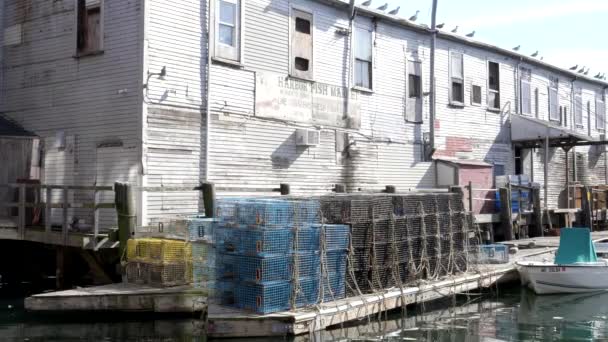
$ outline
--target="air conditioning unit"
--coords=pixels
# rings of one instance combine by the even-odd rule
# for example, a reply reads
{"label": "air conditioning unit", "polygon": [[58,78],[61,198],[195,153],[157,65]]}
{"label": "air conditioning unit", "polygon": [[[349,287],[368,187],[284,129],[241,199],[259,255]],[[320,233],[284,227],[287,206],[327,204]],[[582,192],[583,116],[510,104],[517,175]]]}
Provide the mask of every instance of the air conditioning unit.
{"label": "air conditioning unit", "polygon": [[320,131],[312,129],[296,129],[296,146],[318,146],[320,143]]}

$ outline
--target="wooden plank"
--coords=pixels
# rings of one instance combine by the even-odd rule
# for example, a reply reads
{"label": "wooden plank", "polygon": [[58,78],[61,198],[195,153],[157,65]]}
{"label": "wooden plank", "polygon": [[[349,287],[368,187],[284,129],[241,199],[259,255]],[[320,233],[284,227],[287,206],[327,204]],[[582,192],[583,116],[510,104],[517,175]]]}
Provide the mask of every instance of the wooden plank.
{"label": "wooden plank", "polygon": [[20,238],[23,239],[25,235],[25,229],[26,213],[25,209],[26,197],[26,189],[25,184],[21,184],[19,188],[19,197],[18,220],[18,229]]}

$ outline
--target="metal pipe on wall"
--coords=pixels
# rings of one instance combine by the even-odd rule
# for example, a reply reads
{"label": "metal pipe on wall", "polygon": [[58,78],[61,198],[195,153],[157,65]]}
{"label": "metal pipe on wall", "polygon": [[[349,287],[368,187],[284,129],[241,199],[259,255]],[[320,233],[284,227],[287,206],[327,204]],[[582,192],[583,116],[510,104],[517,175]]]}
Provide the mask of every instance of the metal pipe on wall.
{"label": "metal pipe on wall", "polygon": [[429,152],[427,157],[430,162],[435,150],[435,127],[436,108],[435,79],[435,55],[437,31],[436,26],[436,22],[437,6],[438,0],[433,0],[432,7],[431,30],[430,64],[430,95],[429,118]]}
{"label": "metal pipe on wall", "polygon": [[212,1],[210,0],[207,3],[207,50],[207,64],[206,68],[207,74],[206,81],[205,122],[205,164],[204,181],[209,183],[209,175],[210,163],[209,159],[210,153],[209,154],[210,147],[209,149],[210,121],[210,95],[211,73],[211,61],[212,63],[211,54],[211,30],[212,26],[211,7]]}

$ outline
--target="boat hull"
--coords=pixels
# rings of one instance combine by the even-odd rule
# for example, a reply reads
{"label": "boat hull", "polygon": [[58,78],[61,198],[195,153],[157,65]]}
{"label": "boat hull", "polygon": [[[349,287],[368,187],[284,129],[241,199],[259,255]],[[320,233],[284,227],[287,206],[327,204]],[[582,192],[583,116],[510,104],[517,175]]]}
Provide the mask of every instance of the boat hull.
{"label": "boat hull", "polygon": [[532,289],[536,294],[578,293],[593,292],[608,290],[608,264],[604,263],[595,263],[591,265],[558,265],[547,263],[542,263],[531,262],[527,263],[518,263],[517,265],[522,284]]}

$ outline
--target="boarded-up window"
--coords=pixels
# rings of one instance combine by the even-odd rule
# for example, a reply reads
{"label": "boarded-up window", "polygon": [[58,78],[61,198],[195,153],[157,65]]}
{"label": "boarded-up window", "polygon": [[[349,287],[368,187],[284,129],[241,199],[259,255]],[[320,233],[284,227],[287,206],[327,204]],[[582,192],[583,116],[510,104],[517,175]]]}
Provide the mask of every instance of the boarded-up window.
{"label": "boarded-up window", "polygon": [[531,69],[525,68],[520,68],[520,99],[521,107],[520,109],[522,114],[532,114],[531,84]]}
{"label": "boarded-up window", "polygon": [[77,55],[84,55],[99,52],[103,49],[103,35],[102,20],[103,0],[77,0]]}
{"label": "boarded-up window", "polygon": [[355,67],[354,72],[355,86],[367,89],[372,89],[372,32],[366,28],[356,27],[355,32]]}
{"label": "boarded-up window", "polygon": [[488,100],[487,98],[488,107],[492,109],[500,109],[500,79],[499,64],[495,62],[488,62]]}
{"label": "boarded-up window", "polygon": [[313,52],[313,14],[299,10],[292,9],[291,50],[291,69],[290,74],[293,76],[306,79],[313,79],[313,66],[312,62]]}
{"label": "boarded-up window", "polygon": [[481,86],[477,85],[472,85],[471,88],[471,104],[474,105],[481,105],[482,101],[482,90]]}
{"label": "boarded-up window", "polygon": [[583,112],[582,93],[582,89],[580,88],[575,88],[574,103],[574,114],[575,124],[579,126],[583,126]]}
{"label": "boarded-up window", "polygon": [[415,122],[417,123],[422,122],[422,113],[423,103],[422,92],[421,63],[418,61],[409,61],[407,65],[408,71],[408,97],[406,105],[406,120],[410,122]]}
{"label": "boarded-up window", "polygon": [[241,7],[240,0],[216,0],[215,5],[215,42],[214,57],[233,61],[240,62],[241,27]]}
{"label": "boarded-up window", "polygon": [[559,99],[558,94],[558,90],[559,82],[557,78],[551,78],[550,85],[548,90],[549,94],[549,119],[555,121],[559,121],[561,117],[560,112]]}
{"label": "boarded-up window", "polygon": [[458,52],[451,52],[450,55],[450,103],[460,105],[464,105],[464,81],[463,58],[463,54]]}
{"label": "boarded-up window", "polygon": [[605,116],[606,110],[605,103],[603,95],[598,95],[596,98],[596,129],[600,130],[604,130],[605,128]]}

